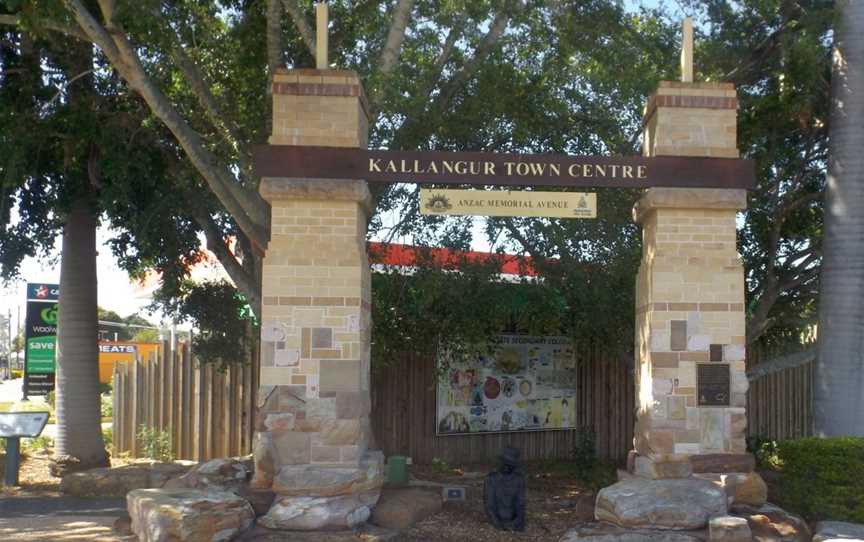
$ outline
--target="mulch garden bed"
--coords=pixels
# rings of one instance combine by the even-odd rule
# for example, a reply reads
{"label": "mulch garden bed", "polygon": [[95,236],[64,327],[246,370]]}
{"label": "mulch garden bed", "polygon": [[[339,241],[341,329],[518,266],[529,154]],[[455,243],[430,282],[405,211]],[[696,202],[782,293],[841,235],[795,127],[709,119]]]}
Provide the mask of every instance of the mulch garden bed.
{"label": "mulch garden bed", "polygon": [[[19,471],[19,487],[8,487],[0,485],[0,496],[55,497],[59,496],[60,479],[50,475],[49,468],[51,457],[50,452],[40,451],[27,451],[21,459]],[[0,481],[5,473],[5,454],[0,452]]]}
{"label": "mulch garden bed", "polygon": [[482,503],[482,491],[485,474],[495,469],[494,465],[472,465],[459,469],[442,470],[424,466],[412,466],[411,471],[412,477],[419,480],[466,487],[466,502],[446,502],[442,512],[420,522],[413,527],[400,533],[399,541],[460,541],[464,540],[481,541],[543,541],[558,540],[566,531],[587,520],[593,515],[593,494],[582,486],[573,476],[554,468],[549,469],[540,464],[528,464],[524,470],[526,474],[527,499],[526,530],[520,533],[502,532],[491,526],[484,515]]}

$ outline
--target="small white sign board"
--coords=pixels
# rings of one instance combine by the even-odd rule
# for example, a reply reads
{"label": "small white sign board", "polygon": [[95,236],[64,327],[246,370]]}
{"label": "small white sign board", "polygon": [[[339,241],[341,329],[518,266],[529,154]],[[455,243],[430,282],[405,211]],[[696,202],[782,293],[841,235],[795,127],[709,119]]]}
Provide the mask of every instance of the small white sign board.
{"label": "small white sign board", "polygon": [[26,437],[30,438],[39,436],[47,423],[49,416],[49,412],[0,412],[0,438],[9,437]]}

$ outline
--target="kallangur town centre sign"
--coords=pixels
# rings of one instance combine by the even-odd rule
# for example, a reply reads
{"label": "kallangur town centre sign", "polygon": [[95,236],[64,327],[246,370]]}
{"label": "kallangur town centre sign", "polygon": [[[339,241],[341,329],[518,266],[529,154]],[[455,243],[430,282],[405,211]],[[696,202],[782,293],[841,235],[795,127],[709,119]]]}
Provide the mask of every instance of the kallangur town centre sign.
{"label": "kallangur town centre sign", "polygon": [[288,171],[293,178],[322,179],[364,179],[370,182],[396,182],[491,186],[626,187],[752,188],[755,178],[753,160],[704,157],[661,156],[657,157],[616,157],[485,153],[477,152],[395,151],[349,148],[272,145],[256,148],[254,156],[255,174],[262,177],[284,177]]}

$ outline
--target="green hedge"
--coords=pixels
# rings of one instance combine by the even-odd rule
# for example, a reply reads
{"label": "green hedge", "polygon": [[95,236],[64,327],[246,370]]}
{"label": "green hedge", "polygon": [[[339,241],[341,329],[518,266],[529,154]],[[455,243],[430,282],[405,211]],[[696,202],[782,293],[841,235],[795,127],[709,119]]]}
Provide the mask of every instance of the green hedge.
{"label": "green hedge", "polygon": [[864,438],[809,438],[779,442],[776,449],[779,470],[778,495],[773,496],[779,505],[797,513],[812,521],[824,520],[849,521],[864,524]]}

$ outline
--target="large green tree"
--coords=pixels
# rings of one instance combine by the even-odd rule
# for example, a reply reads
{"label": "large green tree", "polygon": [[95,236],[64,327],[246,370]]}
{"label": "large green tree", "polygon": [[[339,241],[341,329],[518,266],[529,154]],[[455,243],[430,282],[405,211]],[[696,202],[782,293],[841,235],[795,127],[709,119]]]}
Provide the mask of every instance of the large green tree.
{"label": "large green tree", "polygon": [[[159,262],[194,255],[198,247],[194,228],[180,228],[170,219],[180,214],[175,199],[160,200],[156,190],[167,166],[179,163],[169,148],[139,146],[140,140],[155,139],[143,124],[142,109],[123,97],[123,91],[88,43],[65,38],[62,33],[23,31],[4,27],[1,53],[0,120],[4,152],[0,165],[2,176],[2,214],[4,226],[0,240],[0,269],[4,278],[14,276],[23,257],[50,253],[56,233],[63,232],[60,272],[61,299],[58,323],[57,369],[57,406],[56,473],[105,464],[107,459],[100,430],[97,365],[96,248],[96,224],[105,213],[120,230],[113,242],[121,244],[134,231],[137,261],[158,267]],[[161,247],[162,260],[150,258],[150,246]],[[154,220],[161,210],[168,220]]]}
{"label": "large green tree", "polygon": [[817,434],[825,436],[864,436],[864,308],[864,152],[864,28],[864,2],[853,0],[839,0],[837,4],[833,51],[833,67],[831,84],[830,149],[825,207],[824,261],[822,265],[819,317],[819,339],[814,403],[815,427]]}

